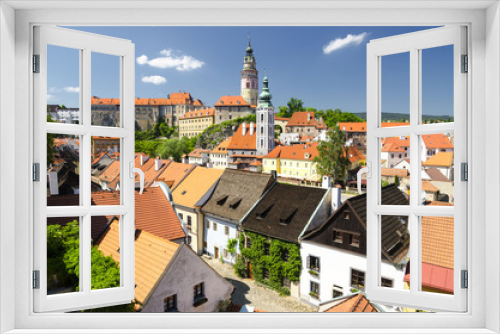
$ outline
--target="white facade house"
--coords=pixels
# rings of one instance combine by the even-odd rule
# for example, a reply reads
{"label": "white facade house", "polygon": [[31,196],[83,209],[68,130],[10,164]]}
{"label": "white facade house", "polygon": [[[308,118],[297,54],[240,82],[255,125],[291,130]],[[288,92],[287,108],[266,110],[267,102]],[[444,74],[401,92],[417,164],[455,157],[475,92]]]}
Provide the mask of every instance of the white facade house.
{"label": "white facade house", "polygon": [[275,135],[274,126],[274,108],[271,102],[272,96],[269,92],[268,83],[268,78],[264,76],[263,83],[263,90],[259,97],[259,104],[256,111],[257,126],[256,131],[256,154],[260,156],[265,156],[274,149],[274,133]]}
{"label": "white facade house", "polygon": [[236,251],[233,255],[227,251],[229,239],[233,239],[234,238],[239,239],[238,225],[233,224],[225,220],[214,217],[213,216],[205,215],[204,220],[203,234],[204,238],[203,253],[207,254],[212,257],[221,259],[225,262],[233,264],[236,259],[236,255],[239,254],[239,247],[237,243],[236,247]]}
{"label": "white facade house", "polygon": [[[359,290],[364,289],[353,285],[352,277],[358,273],[366,274],[367,270],[367,265],[366,256],[344,250],[337,249],[305,240],[301,244],[301,256],[303,265],[300,278],[300,298],[315,305],[319,305],[319,303],[330,300],[341,295],[346,295],[352,293],[351,289],[355,288]],[[404,267],[397,268],[391,263],[382,261],[381,275],[384,280],[391,280],[394,289],[404,289]],[[319,271],[315,274],[311,274],[307,265],[309,256],[319,257]],[[310,295],[311,289],[311,282],[319,284],[319,294],[318,298]]]}

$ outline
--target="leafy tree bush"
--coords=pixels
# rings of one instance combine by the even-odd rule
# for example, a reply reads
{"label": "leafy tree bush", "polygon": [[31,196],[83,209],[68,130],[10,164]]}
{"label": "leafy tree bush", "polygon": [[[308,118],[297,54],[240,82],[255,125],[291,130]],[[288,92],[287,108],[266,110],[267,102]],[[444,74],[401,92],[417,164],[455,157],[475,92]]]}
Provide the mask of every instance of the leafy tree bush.
{"label": "leafy tree bush", "polygon": [[318,154],[313,160],[317,165],[317,170],[318,174],[331,176],[333,181],[340,179],[345,177],[349,164],[349,160],[346,156],[345,137],[343,133],[337,125],[327,133],[329,139],[325,141],[321,141],[317,146]]}
{"label": "leafy tree bush", "polygon": [[[251,232],[245,232],[245,235],[249,237],[251,241],[251,248],[244,247],[244,235],[240,234],[240,249],[242,256],[251,262],[252,266],[253,275],[256,281],[260,283],[268,286],[277,291],[283,295],[289,295],[291,291],[287,288],[282,286],[282,279],[286,278],[293,282],[299,281],[302,266],[299,247],[298,245],[286,242],[276,239],[269,239],[262,235]],[[269,255],[264,255],[265,243],[269,243]],[[263,275],[264,268],[269,271],[269,279],[265,279]],[[283,261],[283,253],[288,250],[288,261]]]}
{"label": "leafy tree bush", "polygon": [[157,152],[163,159],[167,159],[172,158],[175,162],[180,162],[183,155],[188,153],[192,151],[192,147],[194,148],[191,140],[186,137],[181,138],[183,139],[174,138],[166,140],[158,147]]}

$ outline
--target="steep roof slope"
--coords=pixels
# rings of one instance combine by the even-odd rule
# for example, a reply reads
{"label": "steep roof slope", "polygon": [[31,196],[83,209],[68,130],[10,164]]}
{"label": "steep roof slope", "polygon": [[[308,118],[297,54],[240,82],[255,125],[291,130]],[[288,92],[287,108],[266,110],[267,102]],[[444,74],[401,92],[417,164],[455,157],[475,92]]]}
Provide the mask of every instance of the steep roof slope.
{"label": "steep roof slope", "polygon": [[162,181],[166,183],[171,189],[177,185],[187,175],[194,169],[196,168],[196,164],[188,164],[172,162],[157,176],[156,181]]}
{"label": "steep roof slope", "polygon": [[356,294],[345,296],[340,297],[334,301],[335,305],[328,309],[323,312],[378,312],[377,310],[370,302],[362,292]]}
{"label": "steep roof slope", "polygon": [[313,126],[319,129],[320,128],[325,129],[327,128],[325,124],[324,124],[322,120],[316,120],[314,112],[295,112],[292,116],[288,122],[286,126],[288,127],[293,126]]}
{"label": "steep roof slope", "polygon": [[[180,246],[172,242],[159,238],[148,232],[137,230],[135,242],[135,298],[136,302],[143,303],[174,256]],[[120,254],[117,250],[120,248],[119,235],[119,226],[118,222],[113,222],[103,234],[97,243],[100,251],[106,256],[111,256],[115,262],[120,262]]]}
{"label": "steep roof slope", "polygon": [[451,167],[453,164],[454,153],[452,152],[438,152],[433,156],[429,158],[424,162],[423,161],[422,166],[426,167],[430,166],[437,167]]}
{"label": "steep roof slope", "polygon": [[200,198],[214,185],[224,172],[222,169],[210,169],[202,167],[198,167],[189,174],[172,192],[173,200],[176,204],[188,207],[194,207]]}
{"label": "steep roof slope", "polygon": [[[250,134],[250,128],[252,124],[244,123],[239,126],[237,130],[234,134],[228,147],[228,149],[237,150],[256,150],[256,124],[253,124],[253,132],[254,133]],[[243,135],[243,127],[245,127],[246,132]]]}
{"label": "steep roof slope", "polygon": [[304,187],[279,183],[276,183],[272,188],[253,209],[244,220],[242,224],[245,230],[249,230],[255,232],[271,237],[294,243],[298,243],[298,238],[328,190],[320,188]]}
{"label": "steep roof slope", "polygon": [[203,212],[215,215],[221,217],[237,221],[241,220],[244,216],[274,181],[273,176],[268,174],[263,174],[237,170],[225,169],[212,196],[202,208]]}

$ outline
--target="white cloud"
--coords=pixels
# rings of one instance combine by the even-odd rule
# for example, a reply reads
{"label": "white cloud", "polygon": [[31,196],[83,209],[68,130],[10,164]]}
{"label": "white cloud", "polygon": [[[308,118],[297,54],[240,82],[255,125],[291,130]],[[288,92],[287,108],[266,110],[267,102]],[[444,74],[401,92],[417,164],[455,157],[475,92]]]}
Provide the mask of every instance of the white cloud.
{"label": "white cloud", "polygon": [[164,57],[159,57],[150,59],[145,55],[138,56],[136,60],[139,65],[147,64],[152,67],[164,69],[174,68],[179,71],[188,71],[200,68],[204,65],[204,62],[193,57],[188,55],[174,56],[172,50],[168,49],[160,50],[160,54]]}
{"label": "white cloud", "polygon": [[58,99],[55,95],[47,94],[47,102],[51,102],[59,100]]}
{"label": "white cloud", "polygon": [[156,75],[152,75],[150,76],[146,76],[142,77],[141,81],[145,83],[151,83],[157,85],[159,85],[167,82],[166,78],[162,76]]}
{"label": "white cloud", "polygon": [[80,88],[78,87],[74,87],[68,86],[63,88],[65,92],[74,93],[78,93],[80,92]]}
{"label": "white cloud", "polygon": [[57,87],[50,87],[48,90],[48,92],[52,93],[56,92],[60,92],[60,89]]}
{"label": "white cloud", "polygon": [[329,42],[327,45],[323,46],[323,53],[325,54],[329,54],[333,52],[348,46],[351,45],[358,45],[363,42],[368,33],[364,32],[363,33],[356,35],[349,34],[344,38],[338,38]]}

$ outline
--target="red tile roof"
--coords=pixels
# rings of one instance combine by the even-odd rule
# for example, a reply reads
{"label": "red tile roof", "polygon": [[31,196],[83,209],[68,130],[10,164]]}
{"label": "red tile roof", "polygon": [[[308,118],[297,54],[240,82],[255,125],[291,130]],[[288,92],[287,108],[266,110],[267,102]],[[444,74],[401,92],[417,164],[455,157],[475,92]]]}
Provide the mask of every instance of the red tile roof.
{"label": "red tile roof", "polygon": [[[340,129],[341,130],[347,132],[366,132],[367,126],[366,127],[366,122],[339,122],[338,125]],[[411,123],[397,122],[383,122],[385,123],[381,123],[382,127],[386,127],[405,126],[409,126],[410,124]]]}
{"label": "red tile roof", "polygon": [[208,108],[210,109],[205,109],[187,112],[183,116],[179,117],[180,120],[185,119],[190,119],[206,117],[214,116],[215,110],[215,108]]}
{"label": "red tile roof", "polygon": [[116,160],[115,160],[105,168],[103,172],[99,175],[99,180],[103,181],[104,182],[110,183],[120,176],[120,161]]}
{"label": "red tile roof", "polygon": [[409,173],[410,172],[406,169],[387,168],[381,168],[381,176],[393,176],[404,177],[408,177]]}
{"label": "red tile roof", "polygon": [[201,158],[203,153],[210,153],[210,151],[205,149],[197,148],[199,149],[195,149],[188,154],[186,155],[189,157],[195,157]]}
{"label": "red tile roof", "polygon": [[438,192],[439,190],[438,188],[434,186],[431,182],[427,181],[422,181],[422,185],[421,187],[423,191],[430,192]]}
{"label": "red tile roof", "polygon": [[[253,133],[254,134],[250,135],[250,123],[244,123],[239,126],[237,131],[233,135],[232,139],[227,149],[240,150],[256,150],[256,123],[253,124]],[[243,126],[245,126],[246,130],[245,136],[243,134]]]}
{"label": "red tile roof", "polygon": [[214,107],[225,106],[246,106],[250,107],[250,105],[246,102],[242,96],[223,96],[215,103]]}
{"label": "red tile roof", "polygon": [[334,306],[324,311],[325,312],[378,312],[377,310],[370,302],[363,293],[358,293],[350,296],[345,297],[341,297],[346,299],[345,300]]}
{"label": "red tile roof", "polygon": [[227,149],[231,143],[232,137],[229,137],[224,140],[216,147],[209,153],[216,154],[227,154]]}
{"label": "red tile roof", "polygon": [[429,166],[438,167],[452,167],[453,164],[454,152],[438,152],[433,156],[429,158],[424,162],[423,161],[422,166],[429,167]]}
{"label": "red tile roof", "polygon": [[[161,238],[168,240],[173,240],[185,237],[180,221],[166,196],[160,187],[144,189],[142,196],[136,190],[135,194],[135,224],[136,228],[149,232]],[[92,201],[97,205],[118,205],[120,201],[119,193],[103,192],[97,193],[92,193]]]}
{"label": "red tile roof", "polygon": [[351,163],[360,161],[365,159],[365,157],[356,147],[352,146],[350,146],[348,150],[348,158]]}
{"label": "red tile roof", "polygon": [[[160,105],[176,105],[185,104],[198,106],[202,105],[201,101],[197,99],[193,102],[191,95],[188,93],[171,93],[169,98],[135,98],[134,102],[136,106],[137,105],[145,106]],[[91,96],[91,105],[120,105],[120,99],[114,98],[102,98],[95,96]]]}
{"label": "red tile roof", "polygon": [[313,143],[301,144],[297,144],[286,146],[279,146],[274,149],[267,155],[263,158],[278,158],[285,159],[304,160],[313,161],[314,157],[318,155],[317,144],[319,143],[315,142]]}
{"label": "red tile roof", "polygon": [[[319,121],[315,119],[315,113],[313,112],[295,112],[292,116],[288,122],[286,126],[288,127],[291,126],[314,126],[317,128],[322,128],[326,129],[326,126],[321,119]],[[310,119],[308,121],[308,115]]]}
{"label": "red tile roof", "polygon": [[447,136],[443,134],[432,134],[428,135],[422,135],[422,138],[424,142],[427,149],[453,149],[453,144],[452,144]]}
{"label": "red tile roof", "polygon": [[156,181],[160,182],[161,181],[166,183],[170,188],[174,187],[190,173],[197,166],[194,164],[188,164],[173,162],[171,162],[163,171],[162,173],[158,175]]}

